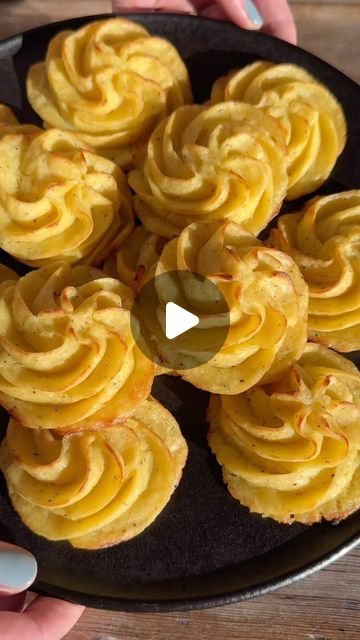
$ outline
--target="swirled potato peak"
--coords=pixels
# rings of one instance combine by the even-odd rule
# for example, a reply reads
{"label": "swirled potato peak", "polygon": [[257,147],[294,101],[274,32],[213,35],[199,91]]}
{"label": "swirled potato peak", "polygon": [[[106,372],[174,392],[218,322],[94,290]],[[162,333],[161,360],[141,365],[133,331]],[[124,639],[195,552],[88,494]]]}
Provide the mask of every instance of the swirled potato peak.
{"label": "swirled potato peak", "polygon": [[343,352],[360,350],[360,189],[312,199],[301,212],[280,216],[277,227],[271,231],[270,242],[293,257],[309,287],[309,310],[308,327],[310,339]]}
{"label": "swirled potato peak", "polygon": [[149,394],[154,374],[154,366],[144,357],[134,341],[134,336],[130,326],[130,313],[127,307],[131,302],[132,292],[117,280],[105,276],[102,272],[87,266],[72,267],[65,263],[56,263],[29,273],[17,281],[7,280],[0,287],[0,402],[23,427],[65,430],[66,431],[84,428],[96,429],[109,423],[126,419]]}
{"label": "swirled potato peak", "polygon": [[122,170],[109,160],[95,154],[74,134],[56,129],[34,135],[13,132],[0,137],[0,247],[21,261],[33,266],[39,266],[63,259],[72,263],[77,262],[93,263],[100,260],[133,229],[134,221],[128,187]]}
{"label": "swirled potato peak", "polygon": [[309,524],[322,520],[339,521],[360,507],[360,374],[353,363],[333,351],[316,344],[308,344],[303,356],[274,384],[257,386],[237,396],[212,396],[208,416],[210,424],[209,444],[223,470],[223,477],[231,494],[250,510],[286,523],[297,521]]}
{"label": "swirled potato peak", "polygon": [[314,191],[327,179],[345,146],[347,129],[345,117],[341,106],[333,94],[322,84],[303,68],[293,64],[276,64],[264,61],[257,61],[238,71],[234,71],[216,81],[212,93],[212,102],[216,103],[225,100],[245,102],[256,106],[275,118],[280,124],[286,135],[287,157],[287,168],[289,176],[289,185],[287,198],[291,200]]}
{"label": "swirled potato peak", "polygon": [[[145,299],[143,305],[144,324],[148,324],[162,364],[172,370],[177,370],[182,377],[197,387],[215,393],[236,394],[250,387],[261,380],[273,380],[303,353],[307,337],[307,310],[308,294],[307,287],[295,262],[284,253],[264,246],[262,242],[234,222],[211,221],[194,223],[185,228],[179,236],[165,245],[155,271],[156,297],[149,300],[150,308]],[[191,335],[186,333],[179,337],[175,347],[164,336],[157,319],[164,318],[167,300],[176,300],[178,304],[196,314],[200,320]],[[214,344],[218,344],[218,337],[226,325],[221,348],[214,349]],[[198,281],[198,276],[205,278],[205,284]],[[161,278],[161,286],[156,281]]]}
{"label": "swirled potato peak", "polygon": [[30,69],[27,81],[27,92],[30,103],[43,120],[47,128],[54,127],[77,132],[86,143],[122,166],[132,166],[136,164],[148,137],[156,124],[164,117],[178,107],[192,101],[190,84],[186,68],[174,46],[166,40],[151,36],[144,27],[123,18],[113,18],[90,23],[75,31],[59,32],[49,43],[45,61],[34,65]]}
{"label": "swirled potato peak", "polygon": [[180,108],[158,126],[150,138],[144,164],[129,174],[129,184],[135,192],[135,209],[144,226],[157,235],[171,238],[179,234],[188,224],[203,220],[233,220],[255,234],[259,233],[279,211],[287,190],[288,180],[286,171],[285,138],[281,127],[272,117],[249,105],[232,102],[226,102],[210,107],[194,105]]}
{"label": "swirled potato peak", "polygon": [[0,465],[5,475],[12,504],[27,526],[36,533],[51,540],[68,540],[74,547],[88,549],[107,547],[132,538],[149,526],[166,505],[179,482],[187,455],[187,446],[176,421],[167,410],[154,399],[150,398],[142,403],[133,416],[120,425],[113,425],[95,432],[84,432],[57,438],[49,430],[25,430],[14,421],[10,421],[6,438],[0,447]]}

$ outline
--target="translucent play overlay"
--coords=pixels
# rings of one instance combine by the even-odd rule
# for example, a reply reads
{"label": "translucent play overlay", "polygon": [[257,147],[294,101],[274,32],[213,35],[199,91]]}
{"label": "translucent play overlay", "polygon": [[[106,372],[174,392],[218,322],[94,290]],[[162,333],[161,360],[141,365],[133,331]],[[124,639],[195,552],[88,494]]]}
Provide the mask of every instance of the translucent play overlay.
{"label": "translucent play overlay", "polygon": [[[192,272],[176,270],[164,272],[148,280],[137,294],[133,303],[131,323],[133,334],[136,342],[145,355],[155,363],[171,370],[191,369],[209,362],[224,346],[228,335],[230,322],[229,308],[224,296],[216,284],[210,279]],[[186,319],[189,313],[198,318],[198,323],[191,328],[186,328]]]}

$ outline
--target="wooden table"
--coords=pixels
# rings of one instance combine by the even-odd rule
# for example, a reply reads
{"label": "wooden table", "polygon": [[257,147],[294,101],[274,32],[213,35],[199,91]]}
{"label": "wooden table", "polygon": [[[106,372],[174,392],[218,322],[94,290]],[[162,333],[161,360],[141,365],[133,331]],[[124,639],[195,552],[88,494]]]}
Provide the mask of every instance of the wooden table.
{"label": "wooden table", "polygon": [[[360,548],[326,569],[292,586],[254,600],[225,607],[187,613],[157,614],[125,614],[88,609],[74,629],[66,636],[66,640],[210,640],[360,640]],[[314,2],[299,1],[291,2],[299,30],[299,44],[333,64],[360,83],[360,0],[318,0]],[[40,24],[75,16],[110,12],[110,0],[0,0],[0,39]]]}

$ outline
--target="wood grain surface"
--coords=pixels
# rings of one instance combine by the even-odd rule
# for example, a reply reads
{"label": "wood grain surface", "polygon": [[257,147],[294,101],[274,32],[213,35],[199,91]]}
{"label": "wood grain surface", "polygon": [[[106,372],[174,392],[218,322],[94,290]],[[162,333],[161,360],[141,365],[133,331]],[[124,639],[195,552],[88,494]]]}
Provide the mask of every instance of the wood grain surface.
{"label": "wood grain surface", "polygon": [[[67,640],[360,640],[360,548],[349,554],[326,569],[292,586],[254,600],[209,610],[167,614],[127,614],[87,609],[74,629],[66,636]],[[360,83],[360,0],[318,0],[314,2],[298,0],[291,3],[299,30],[299,44],[336,66]],[[76,16],[110,12],[111,2],[107,0],[0,0],[0,39],[30,28],[48,22]]]}
{"label": "wood grain surface", "polygon": [[326,569],[292,586],[253,600],[217,608],[187,613],[155,614],[138,614],[103,612],[87,609],[76,627],[66,636],[66,640],[360,640],[360,552],[354,552]]}

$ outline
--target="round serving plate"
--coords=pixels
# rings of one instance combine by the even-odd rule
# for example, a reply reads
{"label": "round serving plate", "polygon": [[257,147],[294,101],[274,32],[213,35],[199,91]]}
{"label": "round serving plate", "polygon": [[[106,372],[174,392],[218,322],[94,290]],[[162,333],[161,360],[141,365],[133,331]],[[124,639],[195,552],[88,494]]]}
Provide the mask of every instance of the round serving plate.
{"label": "round serving plate", "polygon": [[[204,418],[209,395],[174,377],[163,376],[156,378],[153,393],[175,415],[189,444],[189,458],[180,484],[169,504],[153,524],[138,537],[114,547],[97,551],[75,550],[66,542],[53,543],[30,533],[10,506],[4,480],[0,480],[0,539],[13,542],[32,551],[38,560],[39,574],[33,589],[40,593],[60,597],[94,607],[133,611],[161,611],[184,610],[225,604],[265,593],[304,577],[342,556],[360,542],[360,511],[336,526],[326,523],[307,527],[297,524],[283,525],[250,513],[229,495],[221,478],[221,472],[206,443],[207,424]],[[196,101],[208,99],[212,83],[222,73],[261,58],[279,62],[297,63],[307,69],[332,90],[344,107],[349,127],[348,144],[329,181],[321,189],[322,194],[360,187],[360,121],[359,117],[360,87],[336,69],[301,49],[269,36],[239,29],[228,23],[189,16],[158,14],[128,15],[154,33],[169,39],[178,49],[188,65]],[[88,21],[108,16],[93,16],[50,24],[0,42],[0,101],[9,104],[23,122],[39,122],[26,99],[25,80],[30,64],[44,58],[49,39],[62,29],[76,29]],[[2,252],[0,260],[23,273],[27,269]],[[8,417],[3,411],[0,416],[0,437],[4,435]]]}

